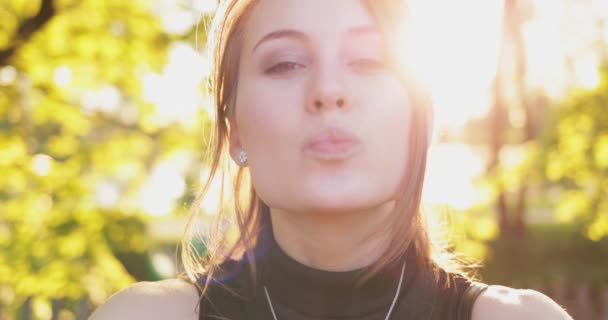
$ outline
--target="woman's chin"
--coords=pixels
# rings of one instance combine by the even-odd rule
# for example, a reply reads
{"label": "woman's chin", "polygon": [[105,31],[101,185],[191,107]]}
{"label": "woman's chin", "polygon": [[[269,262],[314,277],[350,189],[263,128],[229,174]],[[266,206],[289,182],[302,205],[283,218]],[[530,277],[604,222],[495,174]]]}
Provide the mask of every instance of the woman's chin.
{"label": "woman's chin", "polygon": [[342,214],[366,210],[377,207],[383,203],[383,201],[379,199],[372,199],[369,194],[361,193],[353,193],[337,192],[316,193],[309,194],[302,202],[303,202],[307,212],[314,212],[322,214]]}

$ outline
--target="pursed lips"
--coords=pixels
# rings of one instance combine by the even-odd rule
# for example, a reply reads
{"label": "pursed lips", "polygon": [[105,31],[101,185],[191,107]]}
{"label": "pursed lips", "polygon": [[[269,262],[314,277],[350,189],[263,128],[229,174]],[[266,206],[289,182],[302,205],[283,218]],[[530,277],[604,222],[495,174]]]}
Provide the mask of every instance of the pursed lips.
{"label": "pursed lips", "polygon": [[343,129],[336,127],[330,127],[323,130],[306,141],[303,146],[304,153],[322,160],[341,160],[347,158],[353,154],[360,142],[358,138],[353,134]]}

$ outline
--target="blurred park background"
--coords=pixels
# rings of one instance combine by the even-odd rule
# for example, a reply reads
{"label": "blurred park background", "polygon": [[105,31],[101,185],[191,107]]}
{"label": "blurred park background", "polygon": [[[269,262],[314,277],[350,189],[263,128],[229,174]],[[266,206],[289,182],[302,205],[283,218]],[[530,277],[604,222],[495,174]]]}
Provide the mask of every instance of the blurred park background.
{"label": "blurred park background", "polygon": [[[176,251],[190,203],[207,174],[208,139],[215,112],[204,83],[211,67],[204,50],[205,28],[217,5],[215,0],[0,0],[0,319],[83,319],[110,295],[134,282],[170,278],[180,271]],[[430,151],[424,201],[428,213],[449,236],[455,250],[483,262],[479,274],[484,282],[537,289],[553,297],[578,319],[608,319],[608,0],[410,0],[413,17],[416,54],[411,55],[432,92],[437,117],[434,144]],[[201,222],[210,222],[221,203],[212,197],[202,204]],[[211,187],[217,194],[219,182]]]}

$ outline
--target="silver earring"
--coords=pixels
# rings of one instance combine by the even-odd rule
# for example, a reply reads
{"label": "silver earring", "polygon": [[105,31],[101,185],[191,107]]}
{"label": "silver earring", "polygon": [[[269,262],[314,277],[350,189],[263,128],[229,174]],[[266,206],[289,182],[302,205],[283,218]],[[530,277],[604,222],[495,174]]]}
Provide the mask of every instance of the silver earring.
{"label": "silver earring", "polygon": [[248,159],[246,154],[242,149],[240,152],[239,150],[238,157],[239,163],[244,166],[245,165],[246,165]]}

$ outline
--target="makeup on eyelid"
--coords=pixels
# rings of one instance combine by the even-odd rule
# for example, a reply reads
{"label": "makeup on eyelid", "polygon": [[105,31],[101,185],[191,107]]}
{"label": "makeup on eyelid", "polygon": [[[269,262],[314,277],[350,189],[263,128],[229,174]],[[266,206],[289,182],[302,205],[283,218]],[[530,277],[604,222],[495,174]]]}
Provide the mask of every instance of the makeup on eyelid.
{"label": "makeup on eyelid", "polygon": [[[270,58],[268,62],[261,62],[263,74],[274,74],[281,73],[284,71],[294,71],[301,68],[306,68],[311,64],[309,59],[303,58],[301,56],[289,55],[279,55],[279,58]],[[376,53],[366,54],[354,54],[346,53],[344,60],[346,65],[356,67],[367,69],[378,69],[386,66],[386,60],[385,55]]]}

